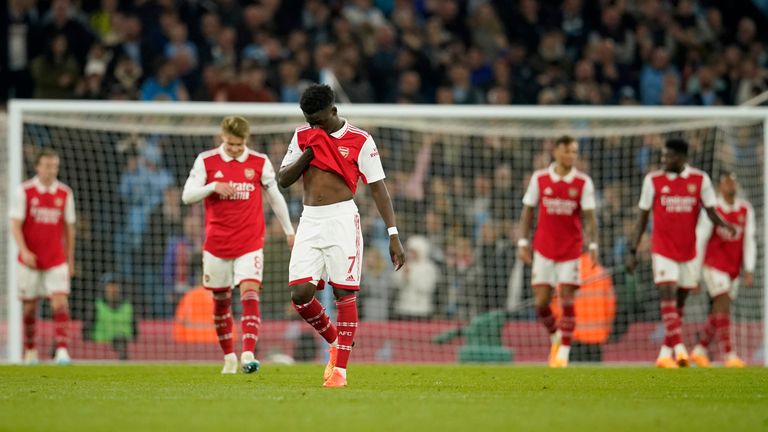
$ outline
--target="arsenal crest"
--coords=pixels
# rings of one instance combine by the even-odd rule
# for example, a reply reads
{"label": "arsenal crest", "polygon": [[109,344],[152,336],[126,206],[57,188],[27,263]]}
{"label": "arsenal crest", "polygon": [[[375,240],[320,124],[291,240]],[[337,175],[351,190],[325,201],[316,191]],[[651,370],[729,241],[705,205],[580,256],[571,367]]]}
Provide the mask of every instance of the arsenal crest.
{"label": "arsenal crest", "polygon": [[206,283],[210,281],[210,275],[206,274],[204,276],[204,280]]}
{"label": "arsenal crest", "polygon": [[31,205],[33,206],[37,206],[39,203],[39,199],[37,197],[33,197],[31,200]]}
{"label": "arsenal crest", "polygon": [[254,178],[255,174],[255,170],[250,168],[246,168],[244,171],[244,176],[245,174],[246,179],[251,180]]}
{"label": "arsenal crest", "polygon": [[349,147],[339,146],[338,149],[341,155],[346,159],[349,153]]}
{"label": "arsenal crest", "polygon": [[579,191],[575,188],[569,188],[568,192],[569,196],[569,197],[574,198],[577,196],[578,192]]}
{"label": "arsenal crest", "polygon": [[56,198],[54,202],[55,206],[57,207],[61,207],[63,204],[63,200],[60,198]]}
{"label": "arsenal crest", "polygon": [[695,183],[689,183],[687,186],[687,188],[688,192],[692,194],[696,192],[697,188],[697,187]]}
{"label": "arsenal crest", "polygon": [[745,218],[743,214],[742,214],[738,216],[738,220],[739,224],[744,224],[745,220]]}

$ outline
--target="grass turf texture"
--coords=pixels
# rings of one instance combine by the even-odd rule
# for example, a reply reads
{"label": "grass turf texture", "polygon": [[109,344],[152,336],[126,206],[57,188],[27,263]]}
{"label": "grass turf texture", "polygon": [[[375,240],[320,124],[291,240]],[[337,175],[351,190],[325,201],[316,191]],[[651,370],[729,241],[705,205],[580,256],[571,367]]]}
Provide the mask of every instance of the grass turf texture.
{"label": "grass turf texture", "polygon": [[352,365],[348,389],[321,389],[322,365],[279,366],[266,364],[256,375],[220,376],[220,365],[123,365],[105,366],[75,365],[66,367],[46,366],[0,366],[0,430],[5,431],[239,431],[456,431],[606,431],[615,432],[661,430],[714,431],[768,431],[768,369],[725,370],[719,369],[660,370],[649,368],[576,367],[565,370],[553,370],[541,367]]}

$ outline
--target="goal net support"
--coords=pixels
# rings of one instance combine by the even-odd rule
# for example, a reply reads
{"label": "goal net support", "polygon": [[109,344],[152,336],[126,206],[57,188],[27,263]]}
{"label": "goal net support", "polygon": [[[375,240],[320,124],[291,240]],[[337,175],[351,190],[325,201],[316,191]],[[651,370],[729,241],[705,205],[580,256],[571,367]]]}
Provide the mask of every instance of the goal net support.
{"label": "goal net support", "polygon": [[[592,176],[596,190],[601,265],[581,268],[585,284],[576,301],[577,324],[571,361],[608,362],[652,362],[663,339],[657,292],[653,285],[647,239],[641,244],[639,271],[629,275],[622,266],[645,173],[660,167],[660,152],[666,137],[684,137],[691,144],[690,163],[708,172],[715,182],[723,170],[735,171],[741,185],[739,193],[754,205],[758,223],[758,266],[753,287],[742,287],[732,309],[732,339],[739,354],[751,364],[767,364],[765,225],[767,110],[761,108],[499,107],[340,105],[339,114],[372,134],[379,148],[408,260],[407,268],[395,273],[389,260],[387,232],[365,185],[356,194],[366,244],[359,304],[361,323],[352,360],[363,362],[546,362],[550,342],[533,309],[529,269],[516,259],[517,229],[525,188],[532,171],[548,166],[555,138],[566,133],[577,138],[581,148],[578,168]],[[72,281],[70,351],[75,360],[116,360],[121,351],[114,342],[94,336],[94,326],[106,285],[118,284],[117,304],[128,304],[135,322],[124,352],[131,361],[220,360],[209,294],[201,290],[201,250],[204,222],[202,205],[183,206],[179,194],[197,153],[217,146],[220,120],[226,115],[243,115],[253,124],[249,147],[266,154],[278,168],[295,127],[304,121],[296,105],[251,104],[13,101],[1,127],[7,127],[7,144],[0,146],[0,167],[7,178],[0,182],[0,220],[7,228],[8,206],[19,183],[34,175],[33,157],[40,148],[54,148],[61,156],[60,179],[74,189],[77,211],[76,273]],[[269,206],[265,205],[267,224],[262,312],[258,357],[270,361],[321,361],[323,353],[319,339],[289,306],[288,269],[289,252],[281,230]],[[0,231],[0,297],[7,306],[0,309],[0,361],[19,362],[22,355],[21,305],[17,297],[17,249],[7,229]],[[689,297],[684,314],[683,339],[691,348],[699,338],[711,304],[704,288]],[[53,326],[46,303],[40,312],[37,346],[45,359],[53,343]],[[283,191],[295,224],[302,211],[300,184]],[[327,289],[317,294],[332,311],[332,294]],[[239,327],[239,295],[234,293],[236,332]],[[721,358],[715,341],[712,346],[715,359]]]}

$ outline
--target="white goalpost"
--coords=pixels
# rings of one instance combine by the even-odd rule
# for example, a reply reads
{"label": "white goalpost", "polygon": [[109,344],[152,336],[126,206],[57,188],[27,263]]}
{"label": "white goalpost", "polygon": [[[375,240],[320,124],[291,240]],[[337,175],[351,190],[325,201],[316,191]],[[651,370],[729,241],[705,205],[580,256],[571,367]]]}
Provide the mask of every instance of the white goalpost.
{"label": "white goalpost", "polygon": [[[736,173],[741,185],[740,194],[752,202],[758,216],[758,265],[753,288],[742,288],[733,306],[733,343],[747,363],[768,366],[768,276],[766,199],[768,195],[768,108],[546,107],[338,105],[339,115],[372,134],[380,150],[404,245],[411,251],[412,271],[393,274],[386,247],[386,233],[365,187],[359,188],[356,200],[362,219],[366,252],[360,296],[361,324],[353,362],[545,362],[549,342],[531,307],[530,270],[515,260],[515,245],[523,191],[530,173],[549,164],[549,150],[557,137],[566,133],[577,138],[581,149],[579,168],[592,176],[596,189],[601,266],[594,273],[582,273],[589,286],[579,293],[574,361],[651,364],[661,340],[657,293],[651,282],[649,260],[645,258],[635,276],[625,273],[622,260],[627,233],[635,218],[643,175],[659,165],[659,153],[665,137],[683,137],[691,143],[691,164],[708,172],[713,179],[725,169]],[[15,188],[33,173],[32,158],[40,148],[54,148],[61,156],[60,179],[73,188],[78,214],[76,274],[72,284],[70,337],[73,360],[116,360],[112,345],[93,338],[94,302],[104,294],[104,281],[111,277],[121,282],[121,300],[132,306],[136,330],[127,344],[130,361],[214,360],[220,358],[204,296],[199,296],[202,206],[181,206],[179,191],[197,153],[215,146],[220,120],[227,115],[243,115],[253,124],[249,147],[266,154],[278,167],[294,128],[304,122],[298,105],[13,100],[0,124],[7,142],[0,146],[0,166],[6,179],[0,183],[0,220],[6,228],[0,236],[0,302],[0,362],[19,363],[23,357],[21,306],[16,293],[17,249],[8,231],[8,210]],[[290,297],[287,285],[288,251],[269,206],[264,206],[268,222],[259,357],[276,362],[289,357],[301,361],[320,360],[320,341],[286,309]],[[703,289],[685,305],[685,343],[693,346],[705,321],[710,303]],[[52,326],[43,310],[37,344],[45,359],[52,340]],[[301,213],[301,189],[296,186],[284,192],[295,224]],[[403,307],[408,298],[421,298],[419,309]],[[329,293],[319,292],[318,297],[330,304]]]}

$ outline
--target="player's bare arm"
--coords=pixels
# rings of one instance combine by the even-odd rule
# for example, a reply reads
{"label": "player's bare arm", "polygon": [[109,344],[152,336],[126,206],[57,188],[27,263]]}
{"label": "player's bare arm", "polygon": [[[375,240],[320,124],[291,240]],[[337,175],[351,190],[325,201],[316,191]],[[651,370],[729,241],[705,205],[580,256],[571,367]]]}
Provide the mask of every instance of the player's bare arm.
{"label": "player's bare arm", "polygon": [[593,265],[599,265],[599,257],[597,245],[597,224],[595,212],[594,210],[582,210],[582,216],[585,235],[587,238],[589,246],[589,251]]}
{"label": "player's bare arm", "polygon": [[641,209],[638,218],[636,225],[628,244],[629,248],[625,262],[626,270],[631,273],[635,270],[637,263],[637,249],[648,224],[650,213],[650,211]]}
{"label": "player's bare arm", "polygon": [[719,214],[714,207],[706,207],[705,209],[708,217],[714,225],[727,229],[731,235],[736,235],[736,228],[730,223],[724,220]]}
{"label": "player's bare arm", "polygon": [[283,188],[287,188],[297,181],[308,167],[310,163],[314,158],[314,153],[311,147],[308,147],[296,161],[288,165],[281,167],[278,172],[278,184]]}
{"label": "player's bare arm", "polygon": [[[369,185],[373,198],[379,212],[387,227],[396,227],[395,215],[389,194],[384,179],[370,184]],[[390,244],[389,245],[390,258],[397,271],[405,264],[405,253],[397,233],[389,235]]]}
{"label": "player's bare arm", "polygon": [[11,219],[10,224],[13,237],[19,249],[22,262],[28,267],[33,268],[37,268],[37,258],[35,254],[29,250],[23,236],[22,227],[23,221],[16,219]]}
{"label": "player's bare arm", "polygon": [[520,240],[518,243],[518,258],[527,265],[530,265],[532,261],[531,251],[528,240],[530,235],[534,212],[534,208],[524,204],[520,221]]}

